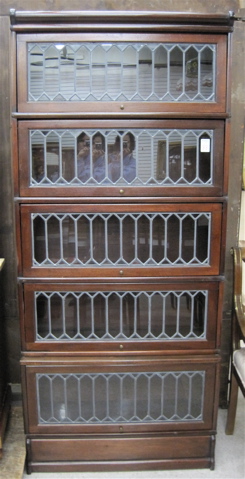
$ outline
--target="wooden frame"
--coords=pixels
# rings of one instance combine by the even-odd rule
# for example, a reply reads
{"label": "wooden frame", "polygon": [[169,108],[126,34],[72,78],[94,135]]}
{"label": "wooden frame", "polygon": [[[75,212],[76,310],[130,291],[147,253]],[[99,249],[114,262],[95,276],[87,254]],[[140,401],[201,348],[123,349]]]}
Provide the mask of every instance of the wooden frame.
{"label": "wooden frame", "polygon": [[72,266],[62,267],[34,266],[32,263],[32,245],[33,243],[31,221],[31,213],[76,213],[112,213],[116,211],[113,205],[86,205],[85,207],[81,205],[21,205],[21,220],[22,238],[25,238],[25,246],[22,246],[23,268],[23,274],[27,277],[48,277],[59,278],[78,277],[117,278],[121,277],[126,278],[149,277],[174,276],[176,277],[186,275],[218,275],[220,272],[220,247],[219,236],[221,229],[222,209],[220,204],[202,204],[181,204],[151,205],[147,204],[135,205],[117,205],[116,212],[129,213],[153,212],[182,213],[204,213],[211,212],[210,261],[208,265],[166,265],[154,267],[144,266],[145,267],[133,266],[121,266],[106,267],[102,265],[91,268],[91,265],[76,267]]}
{"label": "wooden frame", "polygon": [[132,339],[124,344],[123,349],[134,355],[148,351],[166,355],[170,351],[175,351],[181,347],[182,351],[186,353],[200,349],[213,350],[217,347],[217,342],[220,321],[219,306],[222,296],[222,288],[220,282],[201,281],[198,277],[194,284],[191,279],[183,283],[182,281],[173,283],[168,281],[163,283],[158,282],[145,284],[131,283],[133,284],[109,283],[88,283],[79,281],[79,283],[27,283],[23,284],[24,310],[22,316],[22,324],[25,325],[23,339],[23,349],[30,351],[64,351],[64,344],[67,351],[79,351],[85,356],[87,352],[98,351],[103,355],[107,355],[108,353],[121,354],[122,348],[122,341],[118,340],[111,341],[69,340],[63,340],[62,342],[51,340],[37,340],[35,336],[36,327],[34,323],[35,314],[34,307],[34,293],[42,291],[49,292],[56,291],[61,292],[96,292],[115,291],[148,291],[152,292],[157,291],[193,291],[204,290],[208,292],[207,303],[207,329],[205,338],[187,339],[166,339],[146,341],[142,340],[133,341]]}
{"label": "wooden frame", "polygon": [[[196,113],[225,113],[226,105],[226,75],[221,74],[226,68],[226,40],[222,35],[209,35],[205,36],[205,43],[212,43],[217,44],[216,75],[216,101],[212,102],[143,102],[128,101],[124,102],[117,101],[111,102],[85,101],[73,102],[72,107],[72,111],[78,113],[86,114],[87,117],[93,117],[99,114],[104,118],[113,114],[117,117],[134,113],[139,117],[144,117],[154,112],[154,117],[161,116],[167,113],[179,113],[184,111],[187,113],[193,112],[193,104]],[[58,34],[49,33],[44,35],[40,34],[35,34],[35,41],[50,42],[99,42],[136,42],[140,41],[145,42],[154,42],[199,43],[203,42],[203,38],[195,34],[140,34],[114,34],[93,34],[87,33],[75,34],[63,33],[62,35]],[[28,101],[27,94],[27,43],[33,41],[33,36],[28,34],[18,35],[17,44],[17,74],[22,77],[22,81],[18,86],[18,111],[24,113],[39,113],[43,112],[56,113],[66,113],[70,112],[69,102],[36,102]]]}
{"label": "wooden frame", "polygon": [[[67,197],[72,196],[77,198],[77,202],[88,197],[93,198],[114,196],[115,198],[130,197],[132,202],[139,197],[153,197],[157,198],[179,196],[197,197],[209,196],[213,197],[222,195],[223,191],[223,158],[224,122],[221,120],[175,120],[130,120],[130,124],[127,120],[119,120],[115,121],[105,120],[42,120],[22,121],[18,127],[20,151],[19,152],[19,166],[16,160],[16,171],[18,171],[18,177],[16,182],[19,181],[20,195],[28,197],[43,197],[55,194],[57,201],[59,197]],[[126,185],[122,187],[110,185],[108,186],[68,186],[56,185],[55,190],[47,185],[40,186],[30,185],[29,156],[29,143],[28,134],[29,130],[56,129],[74,129],[113,129],[131,128],[154,129],[198,129],[202,130],[209,129],[213,130],[214,134],[213,139],[213,184],[209,185],[193,186],[181,185],[141,186]],[[160,158],[156,167],[160,166]]]}

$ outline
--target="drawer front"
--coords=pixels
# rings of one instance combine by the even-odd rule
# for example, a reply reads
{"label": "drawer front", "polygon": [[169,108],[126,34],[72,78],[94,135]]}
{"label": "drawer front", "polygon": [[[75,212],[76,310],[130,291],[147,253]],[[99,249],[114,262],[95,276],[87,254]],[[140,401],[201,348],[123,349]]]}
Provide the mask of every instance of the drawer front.
{"label": "drawer front", "polygon": [[219,307],[222,295],[222,284],[215,282],[184,281],[186,283],[136,284],[67,284],[44,283],[24,284],[24,310],[23,325],[25,349],[29,350],[50,351],[76,350],[85,353],[89,351],[111,352],[121,354],[129,351],[137,355],[139,351],[156,351],[161,352],[172,351],[180,348],[184,351],[217,348],[217,330],[220,320],[220,312]]}
{"label": "drawer front", "polygon": [[19,164],[20,192],[22,196],[73,196],[77,197],[110,196],[121,197],[158,196],[220,196],[223,191],[223,167],[224,122],[209,120],[129,120],[112,121],[106,120],[97,121],[53,120],[51,121],[39,121],[19,122]]}
{"label": "drawer front", "polygon": [[72,437],[60,439],[56,437],[50,438],[28,438],[28,449],[30,457],[29,466],[30,472],[39,471],[64,471],[64,463],[66,471],[103,471],[105,467],[108,471],[119,470],[150,469],[168,469],[172,467],[170,466],[188,468],[211,467],[213,462],[212,452],[213,450],[213,437],[208,435],[199,435],[186,436],[175,434],[175,436],[159,437],[153,437],[141,436],[136,437],[112,436],[92,438],[90,436],[75,438]]}
{"label": "drawer front", "polygon": [[23,271],[25,276],[79,277],[88,276],[92,277],[167,276],[219,274],[220,260],[220,232],[222,228],[222,206],[218,204],[177,204],[151,205],[85,205],[41,205],[21,206],[21,225],[23,241]]}
{"label": "drawer front", "polygon": [[157,113],[169,111],[181,111],[210,112],[225,111],[226,65],[226,36],[215,35],[161,34],[141,34],[140,41],[138,34],[98,34],[94,33],[80,34],[47,34],[18,35],[17,54],[17,74],[22,79],[18,87],[18,104],[19,111],[33,112],[37,111],[62,112],[69,111],[78,112],[109,113],[148,112]]}
{"label": "drawer front", "polygon": [[38,359],[22,360],[28,393],[27,397],[29,433],[100,433],[104,434],[108,432],[119,433],[159,431],[211,429],[214,425],[213,405],[216,400],[216,375],[219,360],[215,357],[207,358],[199,356],[188,358],[170,358],[166,359],[148,358],[139,359],[125,358],[111,360],[98,357],[87,359],[67,357],[65,367],[63,356],[58,364],[57,357],[52,360],[46,356],[38,366]]}

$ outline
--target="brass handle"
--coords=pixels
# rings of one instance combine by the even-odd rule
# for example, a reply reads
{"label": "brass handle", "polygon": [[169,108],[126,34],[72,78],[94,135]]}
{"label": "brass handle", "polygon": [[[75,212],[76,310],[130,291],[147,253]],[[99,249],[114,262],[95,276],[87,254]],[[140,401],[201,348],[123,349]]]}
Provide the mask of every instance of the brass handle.
{"label": "brass handle", "polygon": [[124,194],[124,190],[122,189],[121,188],[119,192],[121,193],[119,194]]}
{"label": "brass handle", "polygon": [[122,103],[120,106],[121,111],[122,110],[124,110],[124,105]]}
{"label": "brass handle", "polygon": [[119,272],[120,275],[123,275],[124,273],[123,269],[122,271],[121,269]]}

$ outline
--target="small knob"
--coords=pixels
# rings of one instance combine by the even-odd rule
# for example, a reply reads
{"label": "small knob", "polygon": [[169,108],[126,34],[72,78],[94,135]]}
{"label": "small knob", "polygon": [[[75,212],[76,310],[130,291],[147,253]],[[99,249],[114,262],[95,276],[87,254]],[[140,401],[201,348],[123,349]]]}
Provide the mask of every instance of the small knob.
{"label": "small knob", "polygon": [[121,351],[124,347],[121,343],[119,347],[121,349]]}
{"label": "small knob", "polygon": [[123,427],[121,425],[119,428],[120,433],[124,432],[123,431]]}
{"label": "small knob", "polygon": [[119,192],[121,193],[119,194],[124,194],[124,190],[122,189],[121,188]]}
{"label": "small knob", "polygon": [[121,269],[119,272],[120,275],[123,275],[124,273],[123,269],[122,271]]}
{"label": "small knob", "polygon": [[122,103],[120,106],[121,111],[122,110],[124,110],[124,105]]}

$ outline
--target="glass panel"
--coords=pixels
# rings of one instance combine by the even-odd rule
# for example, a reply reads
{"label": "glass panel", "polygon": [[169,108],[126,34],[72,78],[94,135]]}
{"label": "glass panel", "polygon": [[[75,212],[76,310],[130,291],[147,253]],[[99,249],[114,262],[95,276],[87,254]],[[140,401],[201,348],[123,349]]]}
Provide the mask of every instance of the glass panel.
{"label": "glass panel", "polygon": [[204,387],[205,381],[205,371],[184,371],[178,372],[169,371],[165,372],[112,373],[70,374],[36,374],[36,381],[38,404],[38,424],[53,424],[57,423],[70,424],[92,424],[141,423],[198,422],[203,420]]}
{"label": "glass panel", "polygon": [[164,44],[150,43],[146,44],[136,43],[93,43],[28,43],[28,101],[160,101],[173,102],[190,101],[203,102],[215,100],[215,74],[216,44],[176,44],[168,43]]}
{"label": "glass panel", "polygon": [[182,340],[194,340],[205,339],[206,333],[208,298],[208,291],[187,291],[127,292],[54,292],[42,291],[35,294],[36,341],[71,340],[75,341],[122,340],[163,340],[167,339]]}
{"label": "glass panel", "polygon": [[30,186],[76,186],[80,185],[95,186],[129,185],[140,186],[209,186],[213,184],[213,130],[176,130],[132,129],[108,130],[102,129],[98,131],[90,129],[84,130],[68,129],[70,130],[30,130]]}
{"label": "glass panel", "polygon": [[211,213],[113,213],[62,214],[42,213],[32,214],[33,234],[33,265],[44,265],[63,266],[74,265],[81,266],[120,265],[157,266],[173,264],[186,266],[190,265],[197,266],[209,264]]}

